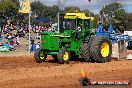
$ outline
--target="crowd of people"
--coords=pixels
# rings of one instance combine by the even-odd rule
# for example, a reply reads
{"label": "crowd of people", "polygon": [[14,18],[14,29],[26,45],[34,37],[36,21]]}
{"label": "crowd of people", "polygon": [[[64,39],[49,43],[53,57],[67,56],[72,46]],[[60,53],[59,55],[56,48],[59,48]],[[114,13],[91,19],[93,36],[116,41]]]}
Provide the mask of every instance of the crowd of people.
{"label": "crowd of people", "polygon": [[[0,46],[5,45],[9,45],[15,47],[13,48],[17,47],[21,47],[21,38],[25,38],[26,33],[28,36],[29,31],[29,27],[28,23],[20,22],[9,22],[9,21],[5,24],[0,24]],[[35,25],[31,25],[31,29],[30,27],[31,32],[35,33],[36,36],[35,37],[31,35],[30,41],[31,43],[31,51],[35,51],[36,49],[41,47],[42,42],[41,41],[41,32],[47,31],[51,32],[49,31],[55,31],[53,30],[55,29],[50,26],[46,27]],[[27,36],[27,40],[29,41],[29,39]],[[35,49],[32,48],[35,47]],[[5,40],[7,41],[4,41]],[[27,43],[28,45],[28,42]]]}

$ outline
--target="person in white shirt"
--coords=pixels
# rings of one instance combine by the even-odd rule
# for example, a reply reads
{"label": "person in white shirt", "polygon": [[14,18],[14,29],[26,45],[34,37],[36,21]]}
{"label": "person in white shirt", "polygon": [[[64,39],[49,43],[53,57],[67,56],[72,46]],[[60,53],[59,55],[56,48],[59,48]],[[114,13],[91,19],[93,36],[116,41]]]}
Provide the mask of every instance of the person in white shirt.
{"label": "person in white shirt", "polygon": [[40,48],[40,44],[38,42],[36,45],[36,49]]}
{"label": "person in white shirt", "polygon": [[82,25],[81,23],[77,29],[78,31],[77,35],[78,34],[77,36],[79,39],[81,35]]}

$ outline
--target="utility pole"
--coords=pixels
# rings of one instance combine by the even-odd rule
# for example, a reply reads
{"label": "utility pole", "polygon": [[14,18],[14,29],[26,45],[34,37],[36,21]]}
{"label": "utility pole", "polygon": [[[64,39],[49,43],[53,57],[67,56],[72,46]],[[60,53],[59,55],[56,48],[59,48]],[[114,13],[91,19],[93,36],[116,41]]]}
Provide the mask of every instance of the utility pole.
{"label": "utility pole", "polygon": [[30,24],[31,20],[30,18],[31,16],[31,7],[29,10],[29,52],[30,54],[31,45],[31,41],[30,37],[31,35],[30,36],[31,24],[30,26],[31,22]]}

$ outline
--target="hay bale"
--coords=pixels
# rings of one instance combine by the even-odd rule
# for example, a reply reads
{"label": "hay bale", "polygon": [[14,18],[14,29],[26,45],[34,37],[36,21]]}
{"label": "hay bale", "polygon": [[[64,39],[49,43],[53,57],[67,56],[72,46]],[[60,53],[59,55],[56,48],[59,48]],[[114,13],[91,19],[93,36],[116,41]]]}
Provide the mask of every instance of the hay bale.
{"label": "hay bale", "polygon": [[118,58],[118,60],[121,59],[126,59],[127,55],[126,42],[122,40],[122,41],[117,42],[119,43],[112,44],[112,58]]}
{"label": "hay bale", "polygon": [[114,44],[112,44],[112,58],[119,58],[119,53],[118,44],[116,43]]}

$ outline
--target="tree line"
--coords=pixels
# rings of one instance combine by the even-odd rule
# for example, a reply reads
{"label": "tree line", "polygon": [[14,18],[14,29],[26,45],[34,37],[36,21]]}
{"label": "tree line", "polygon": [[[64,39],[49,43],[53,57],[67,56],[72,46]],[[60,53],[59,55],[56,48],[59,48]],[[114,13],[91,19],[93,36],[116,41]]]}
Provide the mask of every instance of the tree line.
{"label": "tree line", "polygon": [[[31,3],[31,10],[32,12],[31,19],[35,19],[37,17],[46,17],[57,21],[57,15],[60,11],[64,13],[71,12],[81,12],[85,13],[86,16],[94,16],[96,18],[95,23],[96,26],[98,20],[103,20],[104,25],[107,26],[108,26],[109,22],[111,21],[115,27],[121,31],[122,33],[125,30],[132,30],[131,19],[132,21],[132,13],[130,13],[126,12],[123,8],[123,5],[120,3],[111,3],[102,7],[102,8],[99,12],[99,14],[95,14],[91,11],[88,9],[81,10],[80,8],[76,6],[72,6],[66,7],[62,10],[58,5],[49,6],[45,5],[39,1],[36,1]],[[1,0],[0,3],[0,23],[5,21],[6,18],[6,20],[19,21],[23,21],[28,22],[28,14],[25,14],[19,13],[19,5],[18,0]]]}

